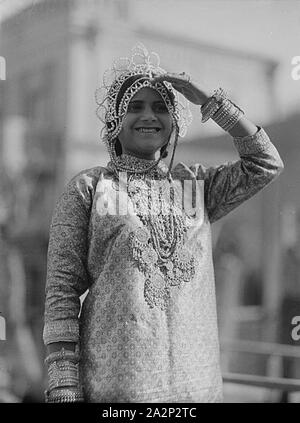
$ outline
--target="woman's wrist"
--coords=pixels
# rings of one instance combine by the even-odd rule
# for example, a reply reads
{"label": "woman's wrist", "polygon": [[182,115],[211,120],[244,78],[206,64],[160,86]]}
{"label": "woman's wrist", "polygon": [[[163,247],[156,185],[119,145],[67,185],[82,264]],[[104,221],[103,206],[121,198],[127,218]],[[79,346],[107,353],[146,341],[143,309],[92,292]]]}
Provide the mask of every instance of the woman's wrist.
{"label": "woman's wrist", "polygon": [[234,137],[244,137],[253,135],[258,131],[258,127],[244,116],[243,116],[237,124],[229,131],[228,131],[231,136]]}
{"label": "woman's wrist", "polygon": [[218,88],[206,102],[201,106],[202,120],[203,123],[207,121],[211,118],[223,129],[227,132],[230,132],[237,124],[242,118],[244,114],[244,111],[230,100],[225,92],[222,88]]}
{"label": "woman's wrist", "polygon": [[76,343],[74,342],[61,341],[57,342],[51,343],[47,345],[47,353],[48,355],[52,353],[52,352],[59,351],[63,348],[66,350],[68,350],[75,351],[76,345]]}
{"label": "woman's wrist", "polygon": [[211,93],[210,95],[209,93],[202,90],[202,94],[200,106],[202,107],[203,106],[208,102],[211,97]]}
{"label": "woman's wrist", "polygon": [[[46,402],[75,402],[83,400],[82,391],[80,386],[79,369],[79,351],[77,343],[75,349],[75,350],[66,349],[63,347],[59,350],[56,349],[48,354],[45,360],[45,364],[47,365],[48,375],[48,385],[49,389],[45,392],[45,398]],[[60,346],[65,344],[59,342]]]}

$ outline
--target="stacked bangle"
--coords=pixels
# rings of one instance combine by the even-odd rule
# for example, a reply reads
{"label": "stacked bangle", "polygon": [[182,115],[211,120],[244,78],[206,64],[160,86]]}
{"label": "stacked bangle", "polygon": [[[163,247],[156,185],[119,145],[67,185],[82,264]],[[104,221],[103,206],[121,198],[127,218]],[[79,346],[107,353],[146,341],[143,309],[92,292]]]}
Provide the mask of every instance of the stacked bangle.
{"label": "stacked bangle", "polygon": [[45,398],[46,402],[74,402],[83,401],[83,397],[79,381],[79,353],[77,348],[75,351],[65,350],[63,347],[61,350],[49,354],[45,360],[48,367],[49,390],[45,391]]}
{"label": "stacked bangle", "polygon": [[75,402],[83,402],[84,400],[82,393],[80,389],[57,389],[50,391],[49,390],[45,391],[45,399],[46,403],[61,403],[70,402],[68,403]]}
{"label": "stacked bangle", "polygon": [[79,373],[78,364],[75,364],[66,360],[62,360],[57,362],[56,361],[50,364],[48,369],[49,381],[49,386],[50,390],[59,387],[76,386],[79,380]]}
{"label": "stacked bangle", "polygon": [[244,115],[244,111],[227,98],[225,91],[221,87],[220,89],[215,90],[213,94],[205,104],[201,108],[202,118],[202,122],[206,122],[210,117],[221,127],[226,131],[230,131]]}
{"label": "stacked bangle", "polygon": [[213,94],[204,105],[201,106],[202,120],[203,123],[209,120],[217,111],[221,106],[223,100],[227,99],[227,97],[225,91],[221,88],[216,89]]}
{"label": "stacked bangle", "polygon": [[212,117],[213,120],[222,128],[226,131],[228,131],[234,127],[244,114],[244,112],[232,102],[228,99],[223,102],[221,106],[218,110]]}

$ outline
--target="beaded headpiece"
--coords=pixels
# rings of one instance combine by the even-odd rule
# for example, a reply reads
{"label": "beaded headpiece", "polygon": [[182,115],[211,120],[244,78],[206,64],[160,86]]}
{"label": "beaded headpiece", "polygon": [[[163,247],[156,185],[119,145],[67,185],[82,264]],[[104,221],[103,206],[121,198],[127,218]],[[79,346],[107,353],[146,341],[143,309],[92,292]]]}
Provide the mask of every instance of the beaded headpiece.
{"label": "beaded headpiece", "polygon": [[113,62],[113,66],[104,73],[102,86],[96,90],[95,96],[97,107],[96,113],[98,117],[104,125],[101,133],[101,137],[107,147],[112,162],[116,164],[116,159],[115,142],[122,128],[122,124],[127,112],[128,105],[133,96],[141,89],[147,87],[155,89],[162,97],[173,121],[173,128],[175,132],[175,139],[173,153],[173,158],[178,137],[184,137],[187,130],[187,126],[192,122],[192,116],[186,99],[173,89],[172,85],[166,81],[153,83],[151,82],[151,78],[167,73],[164,69],[160,67],[160,59],[157,53],[153,52],[149,53],[143,44],[139,43],[133,48],[131,57],[121,57]]}

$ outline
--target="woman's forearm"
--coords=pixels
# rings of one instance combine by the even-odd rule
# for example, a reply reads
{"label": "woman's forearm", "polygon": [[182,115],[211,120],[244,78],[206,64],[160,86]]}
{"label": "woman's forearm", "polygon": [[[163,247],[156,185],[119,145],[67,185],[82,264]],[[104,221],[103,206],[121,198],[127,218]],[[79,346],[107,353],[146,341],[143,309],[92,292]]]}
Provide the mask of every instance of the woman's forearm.
{"label": "woman's forearm", "polygon": [[234,137],[242,137],[250,135],[254,135],[257,131],[258,129],[256,125],[244,116],[235,124],[235,125],[232,129],[228,131],[231,136]]}
{"label": "woman's forearm", "polygon": [[[227,129],[223,128],[233,137],[242,137],[254,135],[257,131],[258,130],[257,126],[243,115],[243,116],[239,117],[239,119],[234,125],[231,129]],[[204,101],[204,105],[208,103],[212,97],[208,97],[208,93],[203,91],[201,91],[202,95],[202,97],[207,99]],[[224,123],[224,120],[225,114],[223,114],[223,119],[214,119],[214,116],[216,116],[216,112],[215,112],[212,117],[214,121],[215,120],[217,124],[222,123],[223,125],[218,126],[223,127]],[[227,109],[228,118],[230,117],[230,113],[234,115],[234,111],[233,109],[229,111]],[[203,104],[202,102],[202,105],[204,108]]]}

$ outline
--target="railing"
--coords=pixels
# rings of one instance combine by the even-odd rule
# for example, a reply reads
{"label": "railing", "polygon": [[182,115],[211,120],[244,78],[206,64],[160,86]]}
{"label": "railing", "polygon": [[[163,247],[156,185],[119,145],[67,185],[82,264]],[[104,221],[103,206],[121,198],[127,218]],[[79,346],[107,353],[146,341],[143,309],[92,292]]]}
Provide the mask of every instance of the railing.
{"label": "railing", "polygon": [[231,383],[270,389],[275,389],[283,392],[285,396],[285,402],[288,402],[288,394],[292,392],[300,392],[300,379],[282,377],[283,371],[283,358],[300,359],[300,347],[282,344],[261,342],[244,340],[223,340],[221,343],[221,350],[223,353],[234,352],[253,354],[267,356],[267,376],[226,372],[223,373],[223,381],[226,383]]}

